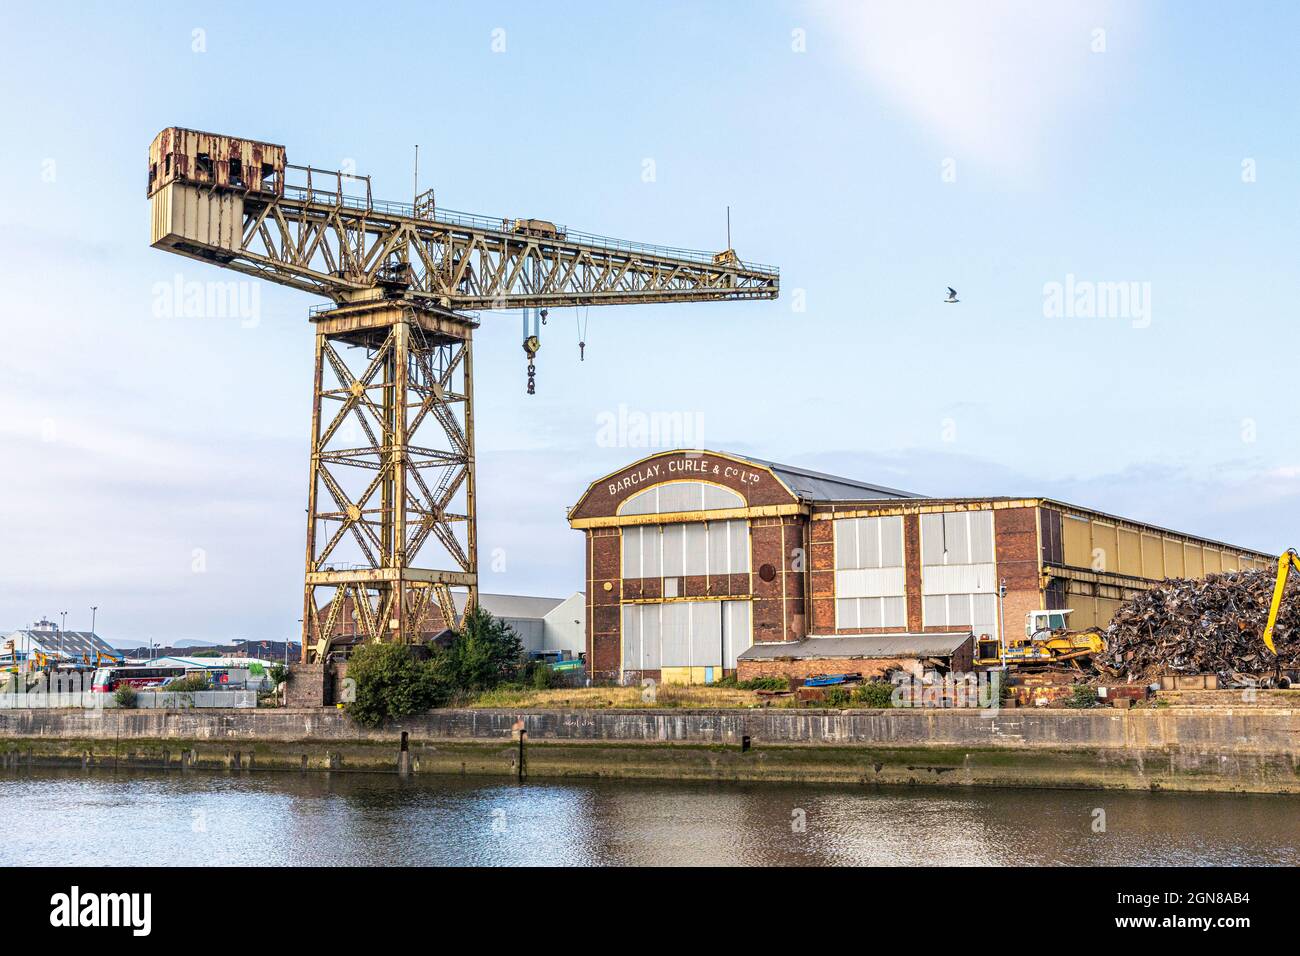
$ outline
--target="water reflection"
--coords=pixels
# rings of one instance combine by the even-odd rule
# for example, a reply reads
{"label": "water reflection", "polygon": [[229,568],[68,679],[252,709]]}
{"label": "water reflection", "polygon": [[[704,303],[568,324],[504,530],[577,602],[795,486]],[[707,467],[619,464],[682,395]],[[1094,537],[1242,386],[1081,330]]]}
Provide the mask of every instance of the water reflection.
{"label": "water reflection", "polygon": [[189,773],[19,770],[0,773],[0,864],[406,865],[839,865],[1300,864],[1300,803],[1293,797],[1117,792],[820,787],[783,785],[580,781],[526,783],[451,777],[409,779],[367,774]]}

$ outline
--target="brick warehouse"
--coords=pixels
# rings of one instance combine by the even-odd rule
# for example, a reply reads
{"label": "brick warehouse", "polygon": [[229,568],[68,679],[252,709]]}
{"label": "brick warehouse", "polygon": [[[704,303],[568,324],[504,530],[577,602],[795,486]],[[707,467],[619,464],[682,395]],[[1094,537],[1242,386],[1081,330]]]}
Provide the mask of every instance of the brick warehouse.
{"label": "brick warehouse", "polygon": [[[1070,608],[1072,627],[1105,626],[1122,600],[1164,579],[1272,565],[1265,554],[1043,498],[934,498],[727,453],[672,450],[651,455],[592,483],[569,512],[570,526],[586,533],[587,661],[593,679],[631,682],[647,676],[667,682],[708,682],[726,672],[807,674],[819,670],[865,670],[844,661],[897,663],[895,658],[947,656],[956,670],[968,662],[970,635],[1015,638],[1032,610]],[[880,640],[842,640],[876,634]],[[1007,591],[999,608],[999,585]]]}

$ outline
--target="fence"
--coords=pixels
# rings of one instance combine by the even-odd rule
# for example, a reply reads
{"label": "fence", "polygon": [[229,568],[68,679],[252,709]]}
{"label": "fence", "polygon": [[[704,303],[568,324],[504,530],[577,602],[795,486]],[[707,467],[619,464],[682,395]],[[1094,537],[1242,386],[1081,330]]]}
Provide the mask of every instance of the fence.
{"label": "fence", "polygon": [[[136,704],[137,709],[154,709],[177,710],[216,708],[255,708],[257,704],[257,692],[252,690],[230,691],[168,692],[162,691],[141,691],[137,693]],[[13,709],[39,709],[78,708],[88,710],[111,709],[118,707],[113,695],[88,691],[57,691],[41,693],[0,693],[0,710]]]}

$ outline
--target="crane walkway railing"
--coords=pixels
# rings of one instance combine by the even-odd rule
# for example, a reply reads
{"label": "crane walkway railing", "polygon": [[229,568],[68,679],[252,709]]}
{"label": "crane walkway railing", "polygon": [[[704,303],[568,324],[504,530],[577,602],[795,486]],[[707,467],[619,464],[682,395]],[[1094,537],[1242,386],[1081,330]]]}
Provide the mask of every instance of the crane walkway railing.
{"label": "crane walkway railing", "polygon": [[[431,218],[426,211],[429,207],[422,204],[418,213],[414,203],[395,202],[348,195],[342,191],[341,185],[336,189],[324,189],[311,184],[306,185],[285,184],[284,195],[298,202],[331,206],[357,211],[367,216],[371,213],[427,221],[515,238],[530,235],[513,230],[513,219],[491,217],[439,207],[433,209]],[[536,237],[556,245],[574,245],[620,253],[634,254],[713,265],[715,253],[706,251],[631,241],[573,230],[558,225],[556,237]],[[744,270],[777,277],[780,269],[770,265],[738,260],[737,264]]]}

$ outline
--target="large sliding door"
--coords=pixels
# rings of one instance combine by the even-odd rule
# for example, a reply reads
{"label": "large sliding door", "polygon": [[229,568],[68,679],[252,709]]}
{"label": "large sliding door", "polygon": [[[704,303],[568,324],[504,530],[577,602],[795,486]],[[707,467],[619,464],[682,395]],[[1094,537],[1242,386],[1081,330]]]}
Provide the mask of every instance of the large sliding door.
{"label": "large sliding door", "polygon": [[622,610],[623,638],[623,670],[628,671],[658,670],[676,668],[735,668],[737,655],[750,646],[752,639],[751,607],[749,601],[673,601],[660,604],[625,604]]}

